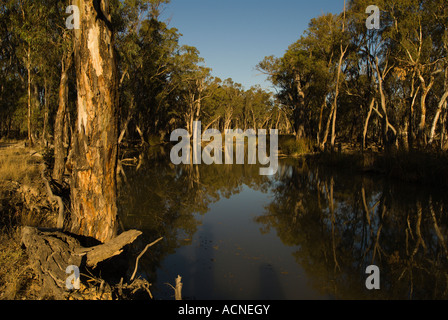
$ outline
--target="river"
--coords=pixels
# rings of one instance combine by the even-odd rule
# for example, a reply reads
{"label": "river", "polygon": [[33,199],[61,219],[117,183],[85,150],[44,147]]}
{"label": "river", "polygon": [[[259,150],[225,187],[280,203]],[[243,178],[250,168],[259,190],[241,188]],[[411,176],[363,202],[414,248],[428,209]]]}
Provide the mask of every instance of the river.
{"label": "river", "polygon": [[[357,174],[321,166],[299,159],[280,160],[277,175],[261,177],[258,165],[223,165],[173,166],[161,148],[151,151],[138,166],[124,167],[126,177],[120,177],[119,200],[120,221],[124,229],[135,228],[144,231],[141,247],[159,237],[165,238],[145,254],[139,264],[139,276],[147,278],[153,285],[151,290],[156,299],[173,299],[173,290],[167,283],[174,284],[177,275],[182,276],[184,299],[278,300],[325,299],[446,299],[448,295],[447,230],[447,204],[446,190],[391,180],[378,175]],[[366,289],[366,267],[373,264],[379,267],[380,290]]]}

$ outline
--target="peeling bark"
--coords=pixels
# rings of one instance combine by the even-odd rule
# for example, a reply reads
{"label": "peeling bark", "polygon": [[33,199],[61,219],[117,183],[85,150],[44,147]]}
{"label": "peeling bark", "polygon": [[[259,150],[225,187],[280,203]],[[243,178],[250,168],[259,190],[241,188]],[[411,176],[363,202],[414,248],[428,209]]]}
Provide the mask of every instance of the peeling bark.
{"label": "peeling bark", "polygon": [[[72,211],[71,232],[82,235],[93,237],[103,242],[111,239],[116,235],[117,227],[117,208],[116,204],[117,194],[116,180],[118,125],[117,116],[118,94],[118,84],[116,58],[114,47],[113,34],[104,21],[96,18],[97,14],[92,1],[82,0],[73,1],[80,8],[80,29],[75,31],[75,63],[78,95],[77,102],[78,117],[69,158],[69,163],[72,171],[71,178],[71,195]],[[108,0],[103,0],[101,9],[106,17],[110,20]]]}

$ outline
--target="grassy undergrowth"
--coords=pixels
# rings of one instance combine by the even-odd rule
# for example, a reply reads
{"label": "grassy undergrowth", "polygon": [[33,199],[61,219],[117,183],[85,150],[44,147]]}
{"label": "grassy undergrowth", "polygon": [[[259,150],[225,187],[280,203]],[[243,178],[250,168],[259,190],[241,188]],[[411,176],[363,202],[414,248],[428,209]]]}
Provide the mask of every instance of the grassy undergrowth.
{"label": "grassy undergrowth", "polygon": [[25,251],[21,246],[21,227],[25,225],[36,226],[49,226],[48,222],[51,218],[50,209],[40,186],[40,171],[39,167],[41,159],[33,155],[36,151],[24,147],[24,142],[0,140],[0,299],[4,300],[23,299],[33,299],[37,296],[38,287],[35,275],[30,265]]}
{"label": "grassy undergrowth", "polygon": [[290,156],[296,156],[305,154],[309,153],[313,151],[313,143],[307,139],[302,138],[297,140],[295,136],[289,135],[279,135],[279,151],[284,154]]}
{"label": "grassy undergrowth", "polygon": [[14,146],[4,146],[0,152],[0,180],[9,180],[16,181],[22,184],[30,184],[35,177],[39,175],[39,170],[37,161],[30,156],[30,151],[27,149]]}
{"label": "grassy undergrowth", "polygon": [[38,288],[35,274],[29,263],[28,258],[20,243],[20,233],[19,229],[0,232],[0,299],[5,300],[12,300],[31,299],[37,294]]}

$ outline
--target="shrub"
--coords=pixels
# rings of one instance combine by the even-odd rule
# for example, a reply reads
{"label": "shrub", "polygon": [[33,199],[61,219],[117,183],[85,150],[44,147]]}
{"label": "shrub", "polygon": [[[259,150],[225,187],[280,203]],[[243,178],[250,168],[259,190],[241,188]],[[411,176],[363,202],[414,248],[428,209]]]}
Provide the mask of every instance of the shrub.
{"label": "shrub", "polygon": [[308,153],[312,150],[312,145],[311,143],[308,139],[302,138],[298,140],[293,136],[283,136],[279,137],[279,147],[282,152],[287,155],[300,155]]}

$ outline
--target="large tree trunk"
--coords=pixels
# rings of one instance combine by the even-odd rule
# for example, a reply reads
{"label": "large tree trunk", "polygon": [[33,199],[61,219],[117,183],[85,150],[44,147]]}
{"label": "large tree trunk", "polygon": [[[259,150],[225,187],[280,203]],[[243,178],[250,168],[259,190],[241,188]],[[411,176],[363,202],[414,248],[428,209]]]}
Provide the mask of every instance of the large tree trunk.
{"label": "large tree trunk", "polygon": [[54,136],[54,159],[55,157],[53,172],[53,179],[59,182],[62,182],[62,180],[65,168],[65,163],[66,151],[64,147],[64,126],[65,122],[68,98],[68,71],[72,63],[72,53],[70,49],[69,52],[65,53],[63,57],[62,62],[61,79],[59,89],[59,103],[56,117],[55,121]]}
{"label": "large tree trunk", "polygon": [[117,230],[117,207],[116,203],[117,195],[116,177],[118,126],[117,116],[118,94],[118,84],[116,58],[114,48],[113,33],[111,27],[108,0],[97,1],[75,0],[74,4],[80,8],[80,29],[75,31],[75,61],[78,97],[77,102],[78,117],[73,139],[71,152],[69,160],[72,171],[71,180],[72,225],[71,231],[77,234],[93,237],[103,242],[115,237]]}

